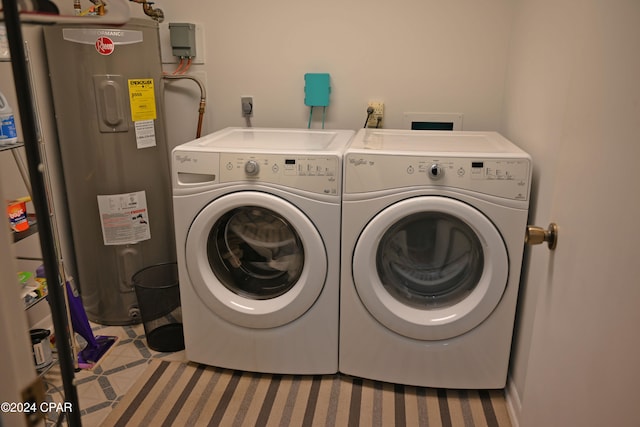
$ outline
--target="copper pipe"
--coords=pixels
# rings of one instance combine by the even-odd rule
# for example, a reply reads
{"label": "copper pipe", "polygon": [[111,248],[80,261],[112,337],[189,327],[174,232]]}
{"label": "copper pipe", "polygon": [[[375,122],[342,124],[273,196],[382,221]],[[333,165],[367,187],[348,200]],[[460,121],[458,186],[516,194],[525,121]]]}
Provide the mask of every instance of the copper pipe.
{"label": "copper pipe", "polygon": [[199,114],[196,135],[196,139],[200,138],[202,129],[203,119],[206,103],[206,91],[204,86],[200,80],[193,76],[189,75],[171,75],[167,74],[162,76],[163,78],[168,80],[181,79],[189,79],[197,83],[200,89],[201,93],[201,98],[198,110]]}
{"label": "copper pipe", "polygon": [[198,122],[196,135],[196,139],[200,138],[201,134],[203,119],[204,114],[205,110],[206,101],[202,98],[200,102],[199,113]]}

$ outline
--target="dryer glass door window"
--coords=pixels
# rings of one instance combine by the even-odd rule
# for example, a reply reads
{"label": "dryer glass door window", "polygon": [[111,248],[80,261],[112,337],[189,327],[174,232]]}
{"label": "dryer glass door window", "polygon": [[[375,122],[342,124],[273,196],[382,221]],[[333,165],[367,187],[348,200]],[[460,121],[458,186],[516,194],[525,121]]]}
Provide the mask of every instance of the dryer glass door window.
{"label": "dryer glass door window", "polygon": [[422,196],[405,199],[385,208],[372,218],[360,234],[353,253],[353,279],[359,298],[374,318],[392,331],[410,338],[422,340],[438,340],[451,338],[466,333],[484,321],[497,306],[506,287],[509,269],[506,247],[500,234],[493,223],[480,211],[466,203],[451,198],[438,196]]}
{"label": "dryer glass door window", "polygon": [[296,283],[300,277],[304,263],[304,249],[299,237],[291,224],[275,212],[266,208],[255,206],[246,206],[234,209],[223,215],[212,228],[207,243],[207,255],[213,272],[224,286],[231,291],[246,298],[262,300],[277,297],[289,291]]}
{"label": "dryer glass door window", "polygon": [[393,225],[382,237],[377,251],[376,264],[379,276],[384,286],[390,294],[404,304],[417,308],[436,308],[454,305],[469,295],[478,283],[483,271],[484,259],[482,246],[475,232],[466,224],[454,216],[439,212],[420,212],[404,218]]}

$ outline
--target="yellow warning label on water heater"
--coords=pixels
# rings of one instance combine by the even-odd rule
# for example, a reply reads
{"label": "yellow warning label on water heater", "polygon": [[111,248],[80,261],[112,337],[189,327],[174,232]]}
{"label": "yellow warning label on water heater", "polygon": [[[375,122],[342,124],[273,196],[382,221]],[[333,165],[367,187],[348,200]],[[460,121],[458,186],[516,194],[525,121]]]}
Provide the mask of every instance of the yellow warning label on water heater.
{"label": "yellow warning label on water heater", "polygon": [[150,79],[129,79],[128,82],[130,102],[130,108],[133,122],[148,120],[155,120],[157,115],[156,110],[154,83],[153,79],[149,78]]}

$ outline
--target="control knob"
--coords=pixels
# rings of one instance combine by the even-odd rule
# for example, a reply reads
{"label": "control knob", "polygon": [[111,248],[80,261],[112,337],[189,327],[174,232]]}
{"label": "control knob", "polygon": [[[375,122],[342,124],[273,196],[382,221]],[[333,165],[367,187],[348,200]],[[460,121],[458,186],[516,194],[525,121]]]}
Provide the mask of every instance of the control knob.
{"label": "control knob", "polygon": [[429,167],[428,174],[430,178],[434,180],[442,178],[444,174],[444,170],[439,164],[435,163]]}
{"label": "control knob", "polygon": [[257,161],[253,160],[250,160],[245,163],[245,165],[244,169],[246,174],[250,176],[256,176],[259,172],[259,165]]}

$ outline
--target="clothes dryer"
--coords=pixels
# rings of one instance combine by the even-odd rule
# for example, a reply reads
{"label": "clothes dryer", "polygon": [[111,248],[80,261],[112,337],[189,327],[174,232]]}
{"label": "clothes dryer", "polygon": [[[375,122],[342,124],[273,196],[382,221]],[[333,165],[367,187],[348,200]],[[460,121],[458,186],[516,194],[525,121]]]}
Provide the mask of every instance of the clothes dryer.
{"label": "clothes dryer", "polygon": [[366,378],[410,385],[449,388],[481,389],[502,388],[506,381],[527,221],[532,164],[530,156],[495,132],[440,132],[363,129],[354,138],[345,154],[342,229],[340,352],[339,364],[341,372]]}
{"label": "clothes dryer", "polygon": [[298,374],[325,374],[337,372],[338,362],[339,271],[342,153],[355,132],[348,131],[242,128],[228,128],[174,148],[172,152],[172,178],[177,252],[186,352],[188,360],[226,368],[260,372]]}

